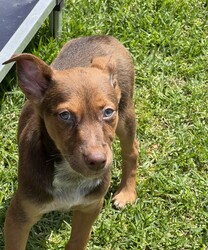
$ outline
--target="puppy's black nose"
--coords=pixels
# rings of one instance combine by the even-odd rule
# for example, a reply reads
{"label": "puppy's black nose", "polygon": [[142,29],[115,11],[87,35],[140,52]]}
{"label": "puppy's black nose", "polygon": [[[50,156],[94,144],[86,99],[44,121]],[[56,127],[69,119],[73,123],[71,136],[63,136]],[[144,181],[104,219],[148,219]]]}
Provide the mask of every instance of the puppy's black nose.
{"label": "puppy's black nose", "polygon": [[106,156],[107,155],[102,152],[98,151],[93,151],[95,152],[91,152],[84,156],[85,162],[87,164],[88,168],[95,171],[100,170],[104,168],[107,160]]}

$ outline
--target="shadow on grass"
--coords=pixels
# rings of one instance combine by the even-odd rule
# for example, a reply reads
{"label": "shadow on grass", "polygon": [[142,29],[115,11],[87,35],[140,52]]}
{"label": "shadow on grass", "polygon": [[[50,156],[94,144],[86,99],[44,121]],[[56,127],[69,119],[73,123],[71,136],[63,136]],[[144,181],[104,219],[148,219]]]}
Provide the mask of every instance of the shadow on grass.
{"label": "shadow on grass", "polygon": [[[71,221],[72,215],[70,211],[68,212],[63,212],[55,211],[44,215],[41,220],[34,225],[30,232],[29,239],[28,237],[27,249],[33,250],[42,249],[47,249],[48,246],[51,245],[53,250],[54,249],[63,249],[64,245],[65,244],[66,244],[70,237],[71,227]],[[63,234],[63,231],[67,232],[68,238],[67,236],[66,240]],[[55,237],[53,237],[53,242],[51,238],[55,235],[58,235]],[[60,245],[60,242],[63,242],[63,245]]]}
{"label": "shadow on grass", "polygon": [[2,104],[4,97],[5,93],[12,90],[12,89],[15,85],[17,81],[16,80],[16,75],[15,70],[16,70],[15,66],[13,66],[10,71],[0,84],[0,105]]}

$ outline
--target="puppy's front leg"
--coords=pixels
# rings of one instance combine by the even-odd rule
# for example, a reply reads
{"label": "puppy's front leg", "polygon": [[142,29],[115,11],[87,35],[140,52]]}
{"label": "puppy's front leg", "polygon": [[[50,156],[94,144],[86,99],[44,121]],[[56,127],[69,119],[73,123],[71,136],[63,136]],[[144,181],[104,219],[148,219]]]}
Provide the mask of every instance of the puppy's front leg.
{"label": "puppy's front leg", "polygon": [[7,211],[4,228],[5,242],[5,250],[24,250],[26,247],[26,245],[29,233],[32,226],[39,220],[41,216],[38,212],[39,210],[35,208],[35,206],[31,203],[18,197],[18,193],[13,199]]}
{"label": "puppy's front leg", "polygon": [[123,113],[119,120],[118,126],[116,132],[120,140],[123,165],[122,166],[122,177],[120,185],[117,191],[114,196],[113,200],[116,207],[120,208],[124,208],[126,204],[133,204],[137,198],[136,189],[137,162],[138,160],[138,144],[136,138],[136,122],[135,115],[132,103]]}
{"label": "puppy's front leg", "polygon": [[92,225],[100,212],[102,208],[103,202],[103,200],[98,203],[92,205],[86,208],[74,210],[73,212],[72,221],[72,230],[70,239],[65,249],[68,250],[85,250],[86,246],[91,234],[91,229]]}

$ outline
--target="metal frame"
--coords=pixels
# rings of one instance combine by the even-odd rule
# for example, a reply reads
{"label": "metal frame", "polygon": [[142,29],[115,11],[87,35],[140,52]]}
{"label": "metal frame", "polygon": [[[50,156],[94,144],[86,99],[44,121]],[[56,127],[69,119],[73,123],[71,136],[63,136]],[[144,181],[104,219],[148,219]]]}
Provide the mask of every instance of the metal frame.
{"label": "metal frame", "polygon": [[16,31],[4,47],[0,52],[0,83],[13,65],[12,63],[6,65],[2,65],[2,63],[12,57],[14,54],[22,52],[31,40],[47,17],[48,17],[50,13],[50,28],[53,36],[57,36],[61,35],[62,23],[62,11],[61,11],[63,4],[63,0],[39,0],[30,13]]}
{"label": "metal frame", "polygon": [[61,35],[62,29],[62,9],[64,4],[64,0],[56,0],[56,5],[52,12],[51,13],[49,17],[49,22],[51,34],[55,37],[59,37]]}

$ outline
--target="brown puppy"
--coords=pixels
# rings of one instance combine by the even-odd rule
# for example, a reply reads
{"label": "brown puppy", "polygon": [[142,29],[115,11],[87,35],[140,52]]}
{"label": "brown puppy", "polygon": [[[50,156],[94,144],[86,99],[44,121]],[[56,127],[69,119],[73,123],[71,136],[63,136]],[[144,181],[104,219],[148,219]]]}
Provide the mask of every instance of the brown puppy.
{"label": "brown puppy", "polygon": [[138,152],[135,134],[135,116],[132,98],[133,94],[134,72],[132,60],[128,52],[115,38],[108,36],[94,36],[72,40],[65,45],[56,59],[50,66],[31,54],[21,54],[13,57],[5,63],[16,62],[19,82],[20,87],[28,99],[22,111],[19,123],[18,134],[19,156],[18,189],[7,212],[5,224],[5,240],[6,250],[25,250],[28,236],[30,229],[41,217],[45,213],[55,210],[73,210],[71,237],[65,249],[72,250],[84,250],[90,235],[91,227],[102,207],[104,196],[108,190],[110,179],[110,170],[112,162],[112,143],[116,133],[120,139],[123,163],[121,183],[113,199],[116,206],[122,208],[128,203],[133,203],[136,198],[136,177]]}

